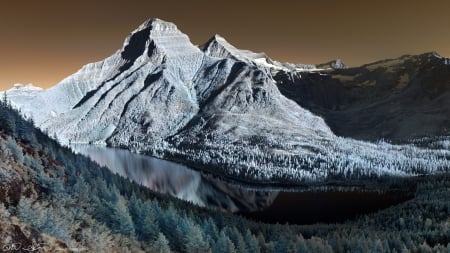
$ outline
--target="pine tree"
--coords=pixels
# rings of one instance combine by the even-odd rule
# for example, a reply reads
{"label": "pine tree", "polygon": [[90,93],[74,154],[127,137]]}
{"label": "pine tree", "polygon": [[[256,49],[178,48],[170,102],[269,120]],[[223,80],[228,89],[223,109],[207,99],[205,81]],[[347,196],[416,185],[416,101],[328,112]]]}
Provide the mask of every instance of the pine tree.
{"label": "pine tree", "polygon": [[237,252],[241,252],[244,253],[248,252],[247,250],[247,246],[240,232],[234,226],[233,228],[227,227],[225,230],[227,234],[232,241],[235,246]]}
{"label": "pine tree", "polygon": [[185,248],[187,252],[198,253],[204,253],[208,251],[209,246],[206,241],[202,231],[200,227],[192,222],[191,220],[184,220],[182,225],[182,229],[184,237],[184,242]]}
{"label": "pine tree", "polygon": [[6,90],[3,94],[2,103],[6,108],[8,104],[7,94]]}
{"label": "pine tree", "polygon": [[214,221],[210,216],[203,224],[202,227],[202,229],[204,233],[207,238],[208,242],[212,245],[217,239],[219,235],[219,232],[216,225]]}
{"label": "pine tree", "polygon": [[157,238],[155,242],[154,240],[152,247],[151,245],[151,252],[160,253],[170,253],[171,251],[169,244],[169,242],[166,238],[163,233],[159,233]]}
{"label": "pine tree", "polygon": [[136,234],[140,240],[147,241],[151,241],[156,239],[160,231],[157,219],[155,214],[152,208],[150,200],[145,202],[143,204],[142,202],[140,216],[136,221],[133,217],[136,229]]}
{"label": "pine tree", "polygon": [[129,213],[128,208],[126,204],[126,200],[120,195],[118,195],[118,199],[116,203],[114,204],[111,217],[109,217],[112,223],[112,228],[116,231],[125,235],[130,236],[134,235],[135,231],[132,219]]}
{"label": "pine tree", "polygon": [[213,253],[235,253],[237,252],[233,243],[227,235],[222,231],[219,235],[219,237],[213,248]]}
{"label": "pine tree", "polygon": [[169,244],[172,250],[181,251],[183,244],[183,236],[179,226],[181,220],[178,214],[173,205],[169,205],[167,209],[164,210],[159,218],[158,223],[160,226],[161,232],[166,236],[169,241]]}
{"label": "pine tree", "polygon": [[17,163],[22,164],[24,159],[22,151],[20,147],[19,147],[14,139],[10,137],[8,137],[8,141],[7,145],[11,152],[14,158]]}
{"label": "pine tree", "polygon": [[244,239],[247,244],[247,248],[249,253],[258,253],[260,252],[260,248],[258,244],[258,241],[255,236],[251,233],[249,229],[247,229],[244,235]]}

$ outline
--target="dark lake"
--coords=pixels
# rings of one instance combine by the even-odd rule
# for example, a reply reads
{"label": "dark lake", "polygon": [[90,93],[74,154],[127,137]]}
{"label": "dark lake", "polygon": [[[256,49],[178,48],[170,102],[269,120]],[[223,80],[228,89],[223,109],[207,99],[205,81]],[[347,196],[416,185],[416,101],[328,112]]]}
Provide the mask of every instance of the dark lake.
{"label": "dark lake", "polygon": [[173,196],[207,208],[227,210],[251,219],[268,223],[312,224],[320,222],[325,223],[341,222],[403,202],[411,198],[412,194],[397,194],[390,192],[383,193],[355,191],[337,191],[333,190],[321,191],[294,191],[290,189],[259,187],[254,185],[250,186],[240,183],[223,180],[208,174],[193,170],[183,165],[147,156],[136,154],[126,150],[94,145],[73,145],[73,150],[89,157],[100,165],[108,167],[111,171],[128,178],[155,191]]}
{"label": "dark lake", "polygon": [[412,198],[412,195],[389,193],[363,192],[350,191],[326,191],[322,192],[281,192],[270,206],[263,210],[249,213],[243,212],[241,215],[250,219],[267,223],[311,224],[318,223],[340,223],[350,219],[356,218],[360,215],[377,211],[402,202]]}

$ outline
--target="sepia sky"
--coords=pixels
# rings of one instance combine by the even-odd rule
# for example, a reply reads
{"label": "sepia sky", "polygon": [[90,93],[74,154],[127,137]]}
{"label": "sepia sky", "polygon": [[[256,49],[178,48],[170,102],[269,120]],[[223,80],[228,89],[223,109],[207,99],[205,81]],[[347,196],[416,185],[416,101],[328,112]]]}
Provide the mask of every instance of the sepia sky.
{"label": "sepia sky", "polygon": [[311,64],[325,62],[339,57],[348,65],[355,66],[381,59],[395,57],[405,54],[416,54],[435,50],[446,57],[450,56],[450,0],[396,0],[358,1],[354,0],[262,1],[227,0],[217,1],[198,1],[150,0],[134,1],[98,0],[94,1],[80,0],[75,1],[63,0],[5,0],[0,2],[0,90],[8,89],[13,83],[30,83],[43,87],[49,87],[78,70],[82,65],[105,58],[120,48],[126,36],[147,18],[156,17],[175,23],[182,32],[186,33],[194,44],[202,44],[217,32],[238,48],[267,53],[274,60]]}

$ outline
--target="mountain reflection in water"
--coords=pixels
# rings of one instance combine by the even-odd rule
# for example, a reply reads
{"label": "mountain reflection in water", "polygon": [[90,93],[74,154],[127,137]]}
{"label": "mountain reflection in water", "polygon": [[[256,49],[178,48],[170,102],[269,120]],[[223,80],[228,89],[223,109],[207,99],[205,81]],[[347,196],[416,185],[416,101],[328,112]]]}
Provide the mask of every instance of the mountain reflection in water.
{"label": "mountain reflection in water", "polygon": [[185,200],[207,208],[227,210],[261,222],[272,223],[309,224],[320,222],[341,222],[403,202],[413,197],[414,190],[408,194],[398,194],[390,192],[340,191],[296,191],[292,189],[285,191],[277,191],[262,187],[248,186],[221,180],[211,175],[190,169],[183,165],[143,155],[136,154],[126,150],[94,145],[74,145],[72,149],[91,158],[92,160],[118,174],[128,178],[155,191]]}
{"label": "mountain reflection in water", "polygon": [[203,207],[224,209],[233,212],[249,212],[261,210],[271,205],[278,194],[278,191],[261,191],[246,189],[206,175],[182,165],[148,156],[136,154],[124,149],[118,149],[95,145],[72,145],[71,148],[76,152],[87,156],[100,165],[108,168],[115,173],[119,174],[153,190],[161,193],[166,194],[191,202]]}

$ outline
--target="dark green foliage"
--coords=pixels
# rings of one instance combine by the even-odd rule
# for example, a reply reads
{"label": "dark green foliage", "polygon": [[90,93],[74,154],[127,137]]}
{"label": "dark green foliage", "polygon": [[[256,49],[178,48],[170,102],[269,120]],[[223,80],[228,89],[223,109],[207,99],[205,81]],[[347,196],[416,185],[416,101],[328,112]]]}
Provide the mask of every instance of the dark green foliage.
{"label": "dark green foliage", "polygon": [[168,240],[166,238],[162,233],[159,233],[157,238],[155,242],[153,244],[150,250],[156,253],[169,253],[171,252]]}
{"label": "dark green foliage", "polygon": [[139,200],[134,193],[133,193],[131,198],[129,202],[129,208],[131,216],[135,225],[136,234],[139,240],[146,241],[152,241],[156,240],[160,233],[158,224],[155,213],[153,209],[150,201],[142,202],[140,198]]}
{"label": "dark green foliage", "polygon": [[178,216],[177,212],[173,206],[169,205],[167,209],[159,215],[159,222],[160,228],[163,233],[167,238],[169,240],[171,249],[179,251],[183,249],[183,235],[180,226],[179,227],[181,217]]}
{"label": "dark green foliage", "polygon": [[11,105],[4,101],[2,101],[0,107],[0,116],[1,120],[0,121],[0,129],[2,129],[6,134],[10,135],[14,135],[16,130],[16,121],[17,117],[15,116],[18,116],[12,108]]}
{"label": "dark green foliage", "polygon": [[22,164],[23,162],[23,156],[21,148],[18,146],[14,139],[10,138],[8,138],[8,141],[7,146],[12,153],[14,159],[17,163]]}
{"label": "dark green foliage", "polygon": [[237,252],[241,252],[244,253],[248,252],[246,243],[245,242],[243,237],[240,232],[235,228],[228,227],[224,230],[233,243]]}
{"label": "dark green foliage", "polygon": [[1,115],[9,115],[9,124],[0,119],[0,141],[3,160],[8,159],[8,154],[12,155],[15,162],[26,166],[39,195],[37,200],[32,200],[27,196],[22,196],[11,208],[19,218],[39,231],[47,233],[67,242],[74,240],[85,240],[83,234],[85,222],[91,218],[107,227],[114,232],[139,241],[143,250],[154,252],[355,252],[422,252],[433,251],[446,252],[450,246],[450,175],[432,176],[419,180],[415,198],[405,203],[341,224],[299,226],[293,225],[268,225],[257,223],[226,213],[209,211],[170,197],[155,193],[126,179],[114,174],[85,157],[73,154],[71,150],[64,148],[41,132],[33,128],[25,135],[16,126],[32,126],[30,122],[23,121],[17,112],[2,104],[0,108]]}
{"label": "dark green foliage", "polygon": [[213,247],[213,253],[235,253],[237,252],[233,243],[229,237],[222,231],[219,235],[219,236],[214,246]]}
{"label": "dark green foliage", "polygon": [[131,236],[135,234],[135,231],[133,221],[129,213],[126,200],[121,196],[118,199],[111,208],[112,209],[110,213],[113,215],[109,217],[109,219],[111,223],[111,227],[113,230],[128,236]]}
{"label": "dark green foliage", "polygon": [[258,244],[258,240],[256,239],[255,235],[253,235],[248,228],[245,232],[244,236],[244,240],[247,244],[247,248],[249,253],[258,253],[260,252],[260,248]]}
{"label": "dark green foliage", "polygon": [[183,236],[183,243],[185,246],[185,250],[188,252],[198,253],[202,253],[207,252],[209,248],[209,244],[208,243],[205,239],[205,237],[204,233],[199,225],[195,224],[192,220],[188,219],[184,219],[186,220],[182,220],[180,225]]}

